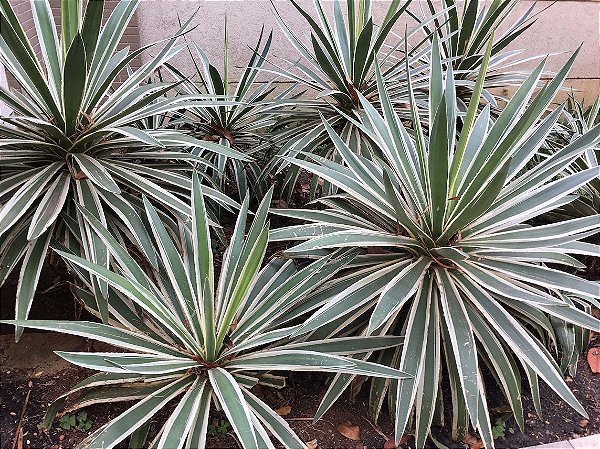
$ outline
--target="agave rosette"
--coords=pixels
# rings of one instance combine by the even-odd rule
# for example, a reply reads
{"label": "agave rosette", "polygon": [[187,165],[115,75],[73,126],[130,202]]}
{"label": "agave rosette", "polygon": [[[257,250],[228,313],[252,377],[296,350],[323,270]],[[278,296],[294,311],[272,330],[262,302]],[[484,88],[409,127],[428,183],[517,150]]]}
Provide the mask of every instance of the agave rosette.
{"label": "agave rosette", "polygon": [[443,9],[437,8],[431,0],[427,0],[428,13],[437,16],[442,12],[442,17],[435,17],[433,30],[425,23],[422,30],[432,39],[436,34],[441,46],[442,59],[452,62],[454,68],[458,107],[465,112],[483,62],[487,43],[493,40],[490,58],[487,67],[484,88],[481,93],[492,106],[492,112],[496,117],[501,108],[496,103],[497,98],[504,100],[501,91],[521,84],[527,76],[527,71],[523,68],[523,64],[539,57],[522,58],[523,50],[507,50],[517,39],[535,23],[536,18],[543,10],[534,12],[538,2],[533,2],[521,15],[509,22],[519,4],[519,0],[495,0],[484,6],[480,0],[466,0],[460,8],[455,0],[446,0],[442,3]]}
{"label": "agave rosette", "polygon": [[[321,1],[314,1],[317,19],[292,0],[293,5],[306,21],[310,29],[310,44],[305,43],[285,22],[275,8],[275,16],[283,32],[301,56],[300,60],[285,59],[291,68],[287,69],[278,66],[272,71],[280,76],[291,79],[315,94],[315,99],[284,102],[278,112],[282,129],[278,134],[277,142],[284,141],[267,170],[270,174],[286,172],[283,187],[289,194],[298,177],[298,170],[281,157],[298,154],[298,150],[309,151],[330,158],[339,160],[320,120],[320,115],[324,116],[346,141],[353,141],[353,150],[365,155],[371,155],[369,142],[345,115],[356,117],[360,112],[359,95],[377,103],[377,85],[375,79],[375,66],[381,66],[386,83],[404,83],[408,61],[418,60],[427,50],[427,37],[404,54],[408,57],[392,60],[395,50],[407,46],[407,40],[419,32],[425,23],[441,16],[441,12],[428,20],[420,21],[391,47],[388,42],[394,26],[410,6],[411,0],[402,3],[398,0],[391,1],[380,24],[374,24],[371,1],[348,1],[346,15],[342,10],[342,2],[333,2],[333,17],[329,17]],[[392,100],[399,107],[406,104],[407,97],[399,94]],[[321,190],[328,193],[331,186],[327,181]],[[428,76],[421,76],[419,83],[426,82]],[[317,186],[315,178],[312,188],[313,196]],[[423,66],[421,72],[427,69]]]}
{"label": "agave rosette", "polygon": [[[600,322],[585,311],[599,305],[600,285],[548,266],[555,263],[575,270],[583,267],[571,254],[597,255],[600,248],[582,240],[600,230],[599,214],[542,226],[531,225],[533,219],[574,200],[574,191],[600,175],[598,166],[558,178],[564,169],[600,140],[600,126],[596,126],[530,169],[524,170],[558,120],[562,107],[544,114],[573,63],[575,54],[552,81],[535,93],[544,65],[544,61],[531,73],[495,121],[490,120],[490,105],[478,107],[486,70],[479,75],[468,110],[457,133],[457,107],[455,79],[451,65],[445,72],[437,42],[432,49],[430,135],[425,137],[413,106],[415,134],[410,134],[394,110],[379,71],[378,82],[382,115],[363,97],[364,121],[354,124],[375,143],[379,156],[370,160],[355,153],[325,122],[326,129],[344,163],[339,163],[314,155],[290,161],[335,185],[341,193],[320,199],[323,210],[272,210],[278,214],[310,222],[271,231],[272,240],[304,240],[284,252],[291,257],[319,257],[336,248],[362,248],[368,250],[304,307],[315,312],[295,334],[318,333],[321,337],[335,335],[351,325],[372,334],[391,332],[406,337],[403,346],[383,352],[380,359],[413,376],[400,381],[373,381],[371,392],[371,413],[376,418],[387,394],[394,420],[397,439],[404,433],[412,415],[418,447],[422,447],[443,400],[438,393],[443,363],[447,368],[452,394],[453,436],[460,439],[468,430],[470,422],[478,430],[487,448],[494,446],[481,368],[485,363],[496,379],[521,428],[523,424],[520,367],[526,373],[533,396],[539,406],[538,379],[542,379],[584,417],[586,413],[564,381],[561,371],[548,349],[548,343],[557,340],[551,319],[580,329],[600,330]],[[317,414],[318,419],[351,382],[353,376],[336,376]],[[492,47],[488,44],[482,67],[486,69]]]}
{"label": "agave rosette", "polygon": [[244,161],[221,154],[214,153],[209,159],[216,167],[208,170],[215,183],[223,188],[227,182],[232,182],[241,198],[251,186],[250,192],[260,199],[269,187],[259,181],[261,169],[260,162],[265,163],[272,143],[269,132],[278,121],[271,111],[274,105],[285,100],[291,93],[293,87],[284,90],[270,98],[275,89],[272,81],[258,83],[256,79],[267,58],[272,40],[272,32],[264,39],[264,26],[249,60],[234,88],[230,87],[229,45],[227,22],[225,22],[225,33],[223,67],[222,73],[211,63],[208,57],[197,43],[189,43],[190,54],[196,69],[195,77],[188,78],[170,64],[166,66],[181,83],[178,87],[179,92],[186,95],[201,95],[206,94],[224,98],[223,106],[216,105],[212,107],[193,107],[186,109],[185,117],[171,122],[171,126],[179,126],[183,129],[189,129],[194,136],[207,140],[213,140],[223,145],[231,147],[255,159],[250,161]]}
{"label": "agave rosette", "polygon": [[[396,369],[347,357],[351,354],[378,350],[399,345],[403,337],[353,337],[314,341],[290,340],[290,336],[300,325],[281,326],[277,319],[292,312],[305,297],[352,259],[356,252],[345,250],[298,270],[292,260],[273,259],[261,269],[268,240],[269,224],[265,222],[271,195],[270,191],[259,206],[246,237],[244,233],[248,216],[248,200],[244,201],[216,284],[208,218],[198,177],[193,175],[192,224],[179,223],[180,238],[173,239],[153,206],[145,200],[146,213],[155,240],[160,269],[148,274],[90,212],[82,208],[82,212],[115,260],[116,272],[67,252],[59,251],[89,289],[78,289],[79,294],[91,296],[89,274],[95,274],[119,293],[118,300],[111,300],[111,325],[90,322],[28,321],[9,321],[15,325],[79,335],[115,346],[123,352],[59,352],[60,356],[72,363],[101,372],[80,383],[72,392],[83,393],[68,407],[69,411],[91,403],[139,400],[136,404],[88,436],[78,447],[93,448],[111,448],[134,432],[135,442],[145,431],[150,419],[177,397],[176,406],[150,445],[159,448],[205,448],[210,406],[212,400],[223,410],[244,449],[273,448],[268,431],[287,448],[306,448],[282,417],[250,391],[256,383],[282,388],[286,379],[272,371],[320,371],[400,378],[406,376]],[[50,425],[58,409],[64,405],[68,392],[50,407],[45,424]]]}
{"label": "agave rosette", "polygon": [[[0,286],[10,273],[22,260],[16,304],[16,318],[27,318],[50,239],[56,238],[91,260],[106,266],[109,262],[107,250],[93,235],[75,207],[76,201],[82,204],[107,226],[120,230],[144,253],[151,256],[149,236],[139,216],[139,194],[143,193],[165,210],[178,214],[189,215],[190,171],[196,167],[206,167],[212,164],[198,154],[209,151],[245,159],[238,151],[211,142],[203,142],[178,131],[161,129],[143,129],[139,125],[188,106],[211,105],[216,99],[187,96],[165,96],[174,87],[174,83],[147,83],[148,76],[184,48],[177,40],[190,28],[191,17],[173,38],[167,40],[155,56],[134,71],[128,65],[149,46],[131,52],[128,48],[116,49],[139,1],[120,1],[102,26],[104,1],[89,2],[83,11],[81,1],[62,2],[61,35],[59,40],[49,2],[45,0],[31,1],[35,27],[41,49],[42,59],[38,58],[8,0],[1,0],[0,5],[0,59],[8,72],[16,79],[21,89],[0,89],[0,97],[14,112],[0,121],[0,156],[2,163],[0,186]],[[228,207],[237,206],[235,202],[215,188],[207,187],[204,191],[208,197]],[[107,320],[106,283],[96,282],[96,296],[100,302],[103,318]],[[121,73],[128,73],[120,85],[116,83]]]}
{"label": "agave rosette", "polygon": [[[543,159],[547,153],[551,153],[579,138],[592,128],[600,123],[600,96],[588,107],[571,97],[568,101],[564,113],[564,120],[558,123],[547,139],[545,147],[539,156]],[[596,214],[600,209],[600,178],[594,178],[579,190],[580,196],[574,201],[553,212],[546,214],[546,217],[553,221]],[[564,171],[568,175],[600,165],[600,144],[589,148]]]}

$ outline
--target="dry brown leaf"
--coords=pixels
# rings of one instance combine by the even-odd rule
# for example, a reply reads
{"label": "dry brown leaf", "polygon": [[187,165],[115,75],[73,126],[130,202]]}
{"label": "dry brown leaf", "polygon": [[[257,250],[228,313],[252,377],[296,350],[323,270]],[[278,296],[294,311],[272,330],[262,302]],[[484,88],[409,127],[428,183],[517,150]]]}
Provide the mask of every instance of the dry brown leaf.
{"label": "dry brown leaf", "polygon": [[351,424],[353,423],[346,421],[339,424],[336,429],[340,433],[347,438],[353,440],[360,440],[360,428]]}
{"label": "dry brown leaf", "polygon": [[508,405],[502,405],[504,406],[500,406],[492,408],[491,411],[495,412],[496,413],[511,413],[512,411],[511,407]]}
{"label": "dry brown leaf", "polygon": [[[23,449],[23,432],[22,428],[20,428],[18,433],[16,445],[17,449]],[[13,447],[14,449],[14,445],[13,443]]]}
{"label": "dry brown leaf", "polygon": [[483,449],[485,446],[482,440],[469,433],[463,438],[463,442],[467,444],[468,444],[470,449]]}
{"label": "dry brown leaf", "polygon": [[384,445],[383,449],[396,449],[397,445],[398,446],[395,441],[396,440],[390,439],[384,443]]}
{"label": "dry brown leaf", "polygon": [[406,444],[410,438],[412,436],[408,434],[403,434],[403,435],[400,440],[399,444]]}
{"label": "dry brown leaf", "polygon": [[318,441],[315,439],[312,440],[307,442],[304,442],[308,449],[317,449],[318,445]]}
{"label": "dry brown leaf", "polygon": [[285,416],[289,414],[291,412],[292,408],[290,405],[285,405],[274,410],[280,416]]}
{"label": "dry brown leaf", "polygon": [[587,355],[587,360],[590,367],[593,373],[600,373],[600,348],[595,347],[589,349]]}
{"label": "dry brown leaf", "polygon": [[368,378],[366,376],[358,375],[359,376],[355,376],[351,383],[350,388],[350,394],[352,401],[354,401],[358,395],[362,387],[362,386]]}
{"label": "dry brown leaf", "polygon": [[384,448],[382,449],[395,449],[400,446],[407,443],[411,436],[410,434],[403,434],[399,442],[394,441],[396,440],[391,439],[387,439],[384,444]]}

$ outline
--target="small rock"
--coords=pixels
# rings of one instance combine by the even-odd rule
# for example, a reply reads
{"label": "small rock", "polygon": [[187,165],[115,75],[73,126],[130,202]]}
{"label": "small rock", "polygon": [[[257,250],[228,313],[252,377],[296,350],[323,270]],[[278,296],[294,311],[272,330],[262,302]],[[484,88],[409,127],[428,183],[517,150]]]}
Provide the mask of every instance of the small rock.
{"label": "small rock", "polygon": [[579,426],[582,428],[586,428],[589,422],[588,419],[587,419],[584,418],[579,421]]}

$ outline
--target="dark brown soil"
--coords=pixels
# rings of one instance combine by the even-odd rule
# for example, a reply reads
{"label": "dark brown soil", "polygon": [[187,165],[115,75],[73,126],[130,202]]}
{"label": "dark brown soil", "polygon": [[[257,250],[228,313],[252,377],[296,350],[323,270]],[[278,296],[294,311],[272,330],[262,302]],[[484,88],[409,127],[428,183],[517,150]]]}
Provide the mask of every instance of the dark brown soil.
{"label": "dark brown soil", "polygon": [[[317,440],[321,449],[340,448],[346,449],[383,448],[386,436],[391,436],[393,427],[385,414],[376,427],[367,418],[367,386],[353,403],[346,392],[320,422],[313,424],[311,418],[317,408],[321,395],[326,389],[326,376],[307,373],[291,373],[290,386],[281,390],[263,389],[257,392],[273,409],[289,405],[292,411],[284,417],[304,441]],[[72,368],[53,375],[34,378],[29,370],[2,370],[0,386],[0,440],[2,449],[12,447],[18,422],[28,392],[29,396],[23,419],[23,448],[72,448],[88,434],[126,409],[127,404],[100,404],[85,409],[94,424],[89,431],[73,430],[62,430],[57,423],[45,434],[36,429],[43,416],[49,403],[75,383],[90,374],[89,370]],[[600,375],[593,374],[582,356],[577,377],[568,383],[591,417],[585,429],[579,426],[581,418],[557,397],[549,388],[542,386],[543,408],[543,419],[535,417],[530,397],[524,394],[526,423],[525,432],[521,434],[513,419],[508,420],[506,426],[506,437],[496,440],[496,448],[517,448],[600,433]],[[345,420],[360,428],[360,440],[355,441],[344,437],[335,428]],[[209,438],[209,447],[218,448],[239,447],[230,431],[226,436],[213,436]],[[444,430],[436,429],[435,434],[439,441],[452,448],[468,447],[460,443],[452,443]],[[171,406],[156,420],[164,422]],[[409,438],[402,448],[413,447],[414,441]],[[212,416],[216,419],[224,418],[221,413],[214,412]],[[160,427],[155,425],[151,433]]]}

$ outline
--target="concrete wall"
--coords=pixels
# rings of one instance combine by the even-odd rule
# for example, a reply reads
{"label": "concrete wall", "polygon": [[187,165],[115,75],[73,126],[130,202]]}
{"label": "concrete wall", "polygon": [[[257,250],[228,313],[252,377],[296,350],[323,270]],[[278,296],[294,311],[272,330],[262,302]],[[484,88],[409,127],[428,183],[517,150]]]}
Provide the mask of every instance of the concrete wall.
{"label": "concrete wall", "polygon": [[[281,64],[281,58],[298,59],[297,53],[284,36],[274,18],[269,0],[144,0],[138,10],[140,42],[144,44],[168,37],[178,29],[178,16],[185,20],[199,7],[195,22],[198,26],[190,34],[190,39],[198,43],[216,66],[222,59],[223,27],[225,14],[229,22],[230,66],[246,64],[251,53],[247,46],[253,45],[258,37],[262,24],[268,30],[274,29],[274,38],[270,60]],[[581,90],[587,98],[600,94],[600,0],[584,0],[570,1],[537,1],[536,10],[547,9],[541,13],[536,24],[522,35],[512,48],[525,50],[525,56],[556,54],[550,58],[547,68],[552,71],[560,68],[574,50],[583,42],[583,48],[569,77],[568,85]],[[288,23],[296,30],[306,36],[307,27],[302,17],[287,0],[275,0],[275,5]],[[387,0],[373,0],[374,16],[382,18],[389,4]],[[176,61],[186,73],[194,73],[188,56],[181,54]],[[532,0],[522,0],[512,17],[516,19],[532,4]],[[407,18],[398,22],[395,31],[403,35],[406,23],[415,24]],[[424,0],[414,0],[411,9],[418,14],[421,7],[427,8]],[[297,0],[307,11],[315,11],[311,0]],[[331,0],[322,0],[329,9]],[[237,69],[233,75],[234,79],[241,72]]]}
{"label": "concrete wall", "polygon": [[[5,71],[4,67],[0,65],[0,87],[5,88],[7,88],[8,85]],[[11,110],[1,99],[0,101],[0,116],[10,115]]]}

